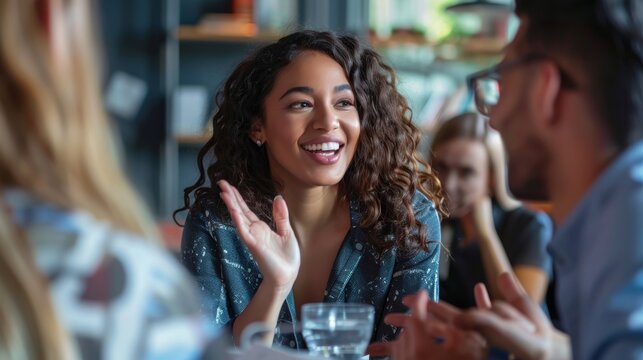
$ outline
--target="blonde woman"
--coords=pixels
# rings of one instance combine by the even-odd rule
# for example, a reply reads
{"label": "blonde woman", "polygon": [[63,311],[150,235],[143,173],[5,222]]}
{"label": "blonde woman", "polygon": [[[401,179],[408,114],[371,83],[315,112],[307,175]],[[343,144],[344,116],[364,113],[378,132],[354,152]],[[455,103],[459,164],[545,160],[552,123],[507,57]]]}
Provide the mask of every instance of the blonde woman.
{"label": "blonde woman", "polygon": [[545,214],[527,209],[509,193],[506,177],[506,162],[503,144],[499,134],[489,127],[485,119],[475,113],[466,113],[449,120],[442,125],[433,139],[430,160],[445,190],[447,206],[451,215],[443,221],[443,245],[451,252],[442,254],[440,266],[440,298],[460,308],[468,308],[475,305],[473,288],[476,283],[484,282],[495,299],[501,298],[494,279],[504,272],[513,271],[521,284],[533,300],[539,303],[543,301],[547,287],[551,263],[546,247],[551,237],[552,227],[551,222]]}
{"label": "blonde woman", "polygon": [[0,306],[0,357],[31,359],[83,357],[94,359],[193,358],[199,355],[209,335],[199,312],[196,295],[186,275],[170,256],[142,239],[157,238],[153,225],[119,168],[113,156],[107,120],[101,107],[89,5],[86,0],[0,0],[0,205],[0,239],[1,287]]}

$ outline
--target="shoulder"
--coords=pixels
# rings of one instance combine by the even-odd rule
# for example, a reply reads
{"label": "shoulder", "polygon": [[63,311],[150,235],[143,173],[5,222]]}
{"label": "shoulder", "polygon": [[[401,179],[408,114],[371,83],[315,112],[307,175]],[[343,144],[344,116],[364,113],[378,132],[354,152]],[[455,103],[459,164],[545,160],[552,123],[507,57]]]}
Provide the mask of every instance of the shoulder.
{"label": "shoulder", "polygon": [[437,212],[434,202],[428,199],[425,195],[419,191],[415,191],[412,200],[412,205],[413,209],[416,214],[416,216],[420,215],[423,217],[428,217],[437,216]]}
{"label": "shoulder", "polygon": [[440,220],[435,204],[422,193],[420,191],[416,191],[412,201],[412,206],[415,214],[416,220],[428,228],[424,230],[429,233],[429,240],[440,241]]}
{"label": "shoulder", "polygon": [[216,237],[216,234],[222,231],[226,233],[236,232],[233,222],[226,207],[224,202],[220,198],[217,193],[208,191],[199,195],[190,209],[185,221],[182,238],[184,243],[202,238],[201,234],[204,233],[212,237]]}
{"label": "shoulder", "polygon": [[643,228],[640,220],[643,216],[643,163],[629,168],[627,172],[606,191],[604,191],[591,208],[587,218],[594,220],[586,225],[588,229],[595,229],[594,235],[608,233],[610,238],[617,238],[625,244],[625,242],[637,243],[643,236]]}
{"label": "shoulder", "polygon": [[[187,310],[198,303],[195,290],[188,274],[175,257],[155,243],[140,236],[106,225],[102,230],[105,241],[101,256],[94,257],[97,261],[85,280],[90,283],[105,274],[120,274],[115,278],[110,277],[111,282],[116,281],[122,291],[110,294],[105,301],[123,303],[139,301],[142,305],[147,302],[159,302],[175,309],[179,308]],[[98,234],[93,234],[88,231],[81,236],[76,248],[90,249]],[[115,295],[136,294],[140,296],[131,296],[120,298]],[[72,261],[82,261],[92,257],[83,258],[71,258]],[[165,315],[172,315],[170,311]]]}
{"label": "shoulder", "polygon": [[521,206],[515,209],[504,213],[503,228],[513,233],[528,232],[545,232],[549,234],[552,230],[552,222],[549,216],[542,212],[530,209],[524,206]]}
{"label": "shoulder", "polygon": [[[122,337],[127,336],[147,343],[146,354],[151,357],[162,356],[174,351],[179,351],[196,356],[201,353],[208,338],[215,334],[201,314],[199,297],[192,279],[185,270],[171,254],[147,239],[113,228],[107,227],[106,232],[107,241],[101,258],[84,277],[73,277],[84,290],[74,297],[70,296],[58,297],[73,302],[73,308],[87,308],[81,304],[90,305],[101,302],[108,311],[110,327],[104,329],[103,338],[125,350],[129,344]],[[67,313],[66,322],[73,333],[80,334],[87,325],[86,320],[75,315]],[[166,337],[177,332],[189,333],[195,339],[177,338],[166,338],[162,344],[157,341],[159,336]],[[81,246],[88,248],[92,237],[85,237]],[[52,287],[59,292],[64,291],[64,285]],[[148,324],[138,328],[137,324]],[[66,275],[68,281],[73,276]],[[83,318],[91,318],[89,313]],[[66,308],[72,304],[61,305]],[[76,261],[77,267],[82,265]]]}
{"label": "shoulder", "polygon": [[503,210],[502,211],[507,219],[509,221],[513,221],[528,222],[537,221],[541,212],[531,209],[523,205],[509,211]]}
{"label": "shoulder", "polygon": [[[169,318],[181,313],[196,313],[198,309],[198,298],[192,283],[187,273],[175,258],[151,240],[119,229],[106,222],[100,221],[85,213],[58,211],[58,218],[65,218],[63,227],[56,221],[25,224],[25,229],[35,255],[39,267],[49,277],[52,292],[57,294],[55,298],[70,302],[62,307],[77,308],[78,304],[92,303],[109,304],[111,315],[121,310],[126,311],[132,307],[137,308],[136,318]],[[71,329],[82,328],[84,320],[71,316]],[[147,311],[161,304],[163,309],[152,314]],[[73,283],[78,292],[69,293],[69,283]]]}
{"label": "shoulder", "polygon": [[227,224],[233,224],[225,204],[221,199],[218,193],[210,188],[197,196],[194,203],[191,207],[188,214],[188,218],[197,219],[203,221],[212,221]]}

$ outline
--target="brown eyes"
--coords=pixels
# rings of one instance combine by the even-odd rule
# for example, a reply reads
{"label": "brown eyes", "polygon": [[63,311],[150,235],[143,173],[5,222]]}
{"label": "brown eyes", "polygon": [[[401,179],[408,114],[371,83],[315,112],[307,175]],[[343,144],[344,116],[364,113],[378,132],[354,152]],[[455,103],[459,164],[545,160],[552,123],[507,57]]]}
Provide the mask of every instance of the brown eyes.
{"label": "brown eyes", "polygon": [[[314,107],[313,106],[313,104],[307,101],[298,101],[291,103],[288,107],[289,109],[298,110],[302,110],[310,108]],[[354,105],[353,101],[348,99],[344,99],[337,101],[337,102],[335,106],[341,108],[353,107]]]}

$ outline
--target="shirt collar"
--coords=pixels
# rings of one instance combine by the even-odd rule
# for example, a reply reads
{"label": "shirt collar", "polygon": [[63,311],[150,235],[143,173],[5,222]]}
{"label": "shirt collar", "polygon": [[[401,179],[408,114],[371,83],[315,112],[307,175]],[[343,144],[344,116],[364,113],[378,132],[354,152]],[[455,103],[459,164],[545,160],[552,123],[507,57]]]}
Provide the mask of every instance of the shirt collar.
{"label": "shirt collar", "polygon": [[582,234],[583,227],[587,224],[587,214],[596,203],[601,201],[604,197],[610,193],[613,187],[617,186],[630,169],[633,164],[643,162],[643,141],[639,141],[629,147],[620,155],[605,169],[582,199],[572,211],[565,221],[561,223],[548,247],[550,252],[558,264],[570,264],[572,267],[576,260],[576,254]]}

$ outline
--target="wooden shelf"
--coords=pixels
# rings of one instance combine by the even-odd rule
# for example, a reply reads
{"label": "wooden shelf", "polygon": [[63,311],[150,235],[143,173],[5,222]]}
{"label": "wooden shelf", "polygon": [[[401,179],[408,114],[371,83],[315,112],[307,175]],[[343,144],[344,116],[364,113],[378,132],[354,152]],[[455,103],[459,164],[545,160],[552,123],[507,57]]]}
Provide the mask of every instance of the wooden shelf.
{"label": "wooden shelf", "polygon": [[178,144],[191,145],[204,145],[208,141],[209,141],[212,135],[210,134],[179,134],[174,137]]}
{"label": "wooden shelf", "polygon": [[386,38],[382,38],[377,36],[373,34],[369,35],[369,41],[373,47],[381,48],[401,46],[405,45],[424,46],[434,46],[435,44],[424,37],[416,34],[401,33],[399,34],[394,34]]}
{"label": "wooden shelf", "polygon": [[242,32],[223,32],[209,29],[203,26],[180,26],[176,31],[176,36],[178,40],[187,41],[223,42],[234,43],[267,43],[274,42],[281,38],[284,34],[276,33],[264,33]]}
{"label": "wooden shelf", "polygon": [[508,42],[504,39],[494,38],[477,37],[473,38],[468,38],[463,40],[460,45],[464,53],[468,54],[491,55],[496,55],[498,56],[502,54],[504,49]]}

